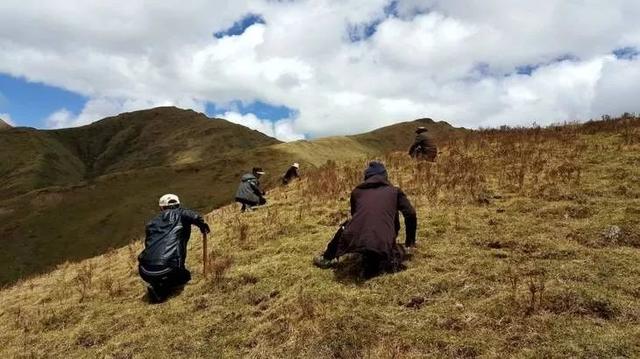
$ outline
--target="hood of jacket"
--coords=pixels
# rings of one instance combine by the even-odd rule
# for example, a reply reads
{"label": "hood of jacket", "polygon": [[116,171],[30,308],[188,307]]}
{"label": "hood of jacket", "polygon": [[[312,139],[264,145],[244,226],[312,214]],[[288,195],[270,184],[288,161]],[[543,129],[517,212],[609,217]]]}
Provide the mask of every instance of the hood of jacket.
{"label": "hood of jacket", "polygon": [[383,175],[374,175],[365,180],[363,183],[359,184],[356,188],[363,189],[375,188],[383,186],[390,186],[390,184],[387,177]]}
{"label": "hood of jacket", "polygon": [[245,182],[253,180],[257,180],[257,177],[254,175],[250,173],[246,174],[241,177],[241,181]]}

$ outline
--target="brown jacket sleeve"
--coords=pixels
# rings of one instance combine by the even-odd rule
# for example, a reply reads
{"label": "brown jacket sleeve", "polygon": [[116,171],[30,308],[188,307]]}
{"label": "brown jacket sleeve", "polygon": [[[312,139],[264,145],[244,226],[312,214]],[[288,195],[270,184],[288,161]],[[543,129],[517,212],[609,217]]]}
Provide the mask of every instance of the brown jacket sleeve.
{"label": "brown jacket sleeve", "polygon": [[398,209],[403,215],[405,223],[406,235],[406,239],[405,246],[411,246],[415,245],[416,240],[417,222],[417,217],[416,212],[414,208],[402,190],[398,189]]}
{"label": "brown jacket sleeve", "polygon": [[356,205],[355,193],[355,190],[353,191],[352,192],[350,198],[350,209],[351,215],[352,217],[355,213]]}

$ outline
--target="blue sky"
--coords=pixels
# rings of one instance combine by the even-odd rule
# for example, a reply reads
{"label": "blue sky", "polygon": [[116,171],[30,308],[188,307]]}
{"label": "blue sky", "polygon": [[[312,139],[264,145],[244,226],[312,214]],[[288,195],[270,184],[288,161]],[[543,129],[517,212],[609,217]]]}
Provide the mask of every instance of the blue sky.
{"label": "blue sky", "polygon": [[[0,74],[0,113],[9,113],[13,123],[17,126],[23,126],[41,128],[45,127],[45,119],[54,112],[64,108],[77,116],[88,101],[87,97],[59,88],[39,83],[28,82],[26,79],[13,77],[5,74]],[[209,116],[219,115],[227,111],[232,110],[244,115],[251,113],[262,119],[274,121],[295,116],[295,110],[281,105],[273,105],[260,101],[255,101],[247,103],[240,101],[233,101],[223,106],[208,102],[205,108],[205,113]]]}
{"label": "blue sky", "polygon": [[87,101],[86,97],[59,88],[38,83],[29,82],[22,78],[18,78],[0,73],[0,113],[10,113],[13,123],[20,126],[39,127],[43,127],[45,118],[55,111],[63,108],[76,113],[81,111]]}
{"label": "blue sky", "polygon": [[266,23],[263,17],[259,15],[253,14],[247,14],[239,20],[234,22],[234,23],[230,28],[220,31],[214,33],[213,36],[217,38],[222,38],[226,36],[237,36],[242,34],[250,26],[258,23],[262,24]]}

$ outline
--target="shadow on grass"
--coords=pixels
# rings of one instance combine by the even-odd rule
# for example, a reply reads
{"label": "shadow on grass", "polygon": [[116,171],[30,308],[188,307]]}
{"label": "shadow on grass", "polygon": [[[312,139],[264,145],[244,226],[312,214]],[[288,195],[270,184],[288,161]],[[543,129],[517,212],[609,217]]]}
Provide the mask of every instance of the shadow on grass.
{"label": "shadow on grass", "polygon": [[[354,284],[359,285],[363,284],[368,280],[377,277],[396,273],[405,270],[407,265],[401,264],[399,270],[393,271],[378,270],[372,273],[366,273],[363,267],[363,256],[359,254],[348,254],[339,259],[338,263],[333,267],[335,280],[340,283],[345,284]],[[411,259],[413,255],[405,255],[405,261]]]}
{"label": "shadow on grass", "polygon": [[147,304],[154,305],[161,304],[166,302],[175,297],[179,296],[184,291],[185,287],[184,284],[183,286],[179,286],[171,289],[167,296],[160,300],[156,300],[152,299],[148,291],[146,292],[142,298],[142,301]]}
{"label": "shadow on grass", "polygon": [[339,259],[333,270],[334,270],[334,277],[337,282],[344,284],[362,284],[366,281],[362,267],[362,256],[357,254],[348,254]]}

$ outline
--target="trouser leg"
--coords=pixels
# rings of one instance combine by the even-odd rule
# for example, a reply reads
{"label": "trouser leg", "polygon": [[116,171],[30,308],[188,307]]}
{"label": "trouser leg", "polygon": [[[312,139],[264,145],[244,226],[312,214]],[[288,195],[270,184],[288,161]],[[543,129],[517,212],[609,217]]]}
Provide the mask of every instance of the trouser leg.
{"label": "trouser leg", "polygon": [[380,274],[384,269],[386,261],[384,257],[376,253],[372,252],[366,252],[362,254],[362,260],[363,274],[365,278],[371,278],[376,276]]}
{"label": "trouser leg", "polygon": [[241,211],[244,212],[251,209],[251,207],[257,205],[258,203],[245,200],[246,199],[236,198],[236,202],[240,203],[242,204]]}
{"label": "trouser leg", "polygon": [[167,287],[173,288],[183,286],[188,283],[191,279],[191,273],[185,268],[175,268],[170,277],[167,281]]}
{"label": "trouser leg", "polygon": [[[191,273],[185,268],[171,268],[154,266],[139,268],[141,278],[150,285],[161,300],[170,294],[173,289],[183,286],[191,280]],[[154,276],[153,273],[162,273]]]}
{"label": "trouser leg", "polygon": [[323,255],[324,258],[328,260],[332,260],[336,258],[338,250],[339,243],[342,238],[342,235],[349,221],[345,221],[340,227],[332,239],[328,244],[326,249]]}

